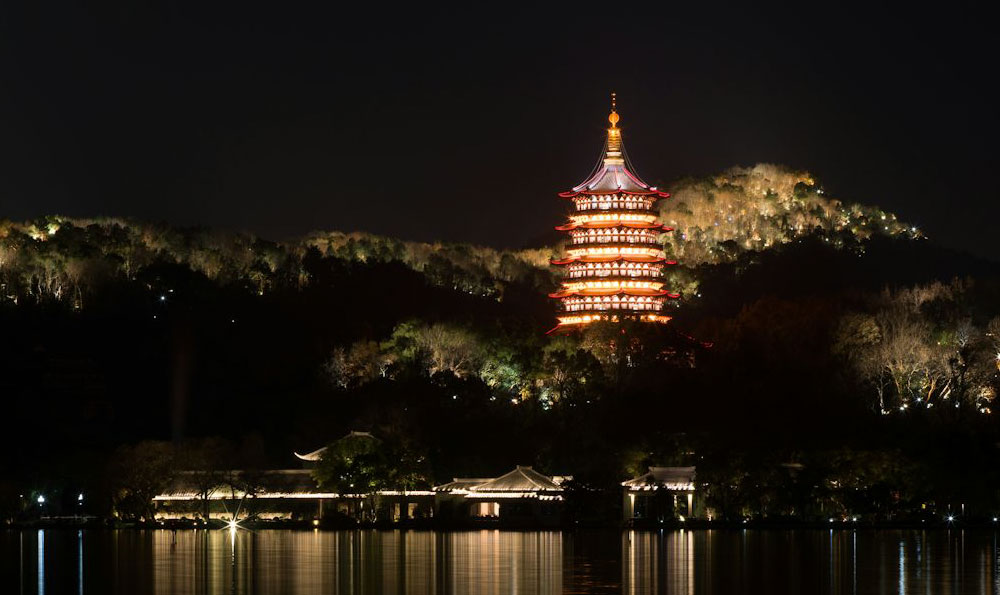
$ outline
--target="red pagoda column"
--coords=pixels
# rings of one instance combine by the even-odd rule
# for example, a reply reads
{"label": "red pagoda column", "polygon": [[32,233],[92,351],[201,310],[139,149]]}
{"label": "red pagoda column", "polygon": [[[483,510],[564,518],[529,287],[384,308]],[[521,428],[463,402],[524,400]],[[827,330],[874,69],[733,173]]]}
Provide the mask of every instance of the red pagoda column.
{"label": "red pagoda column", "polygon": [[565,255],[551,263],[565,268],[561,290],[549,296],[561,301],[562,310],[556,329],[577,327],[591,322],[632,320],[663,324],[671,319],[662,313],[665,300],[680,296],[664,289],[663,267],[677,263],[666,260],[659,235],[673,229],[660,224],[655,202],[670,195],[649,186],[633,173],[624,154],[613,93],[612,110],[608,118],[610,123],[602,162],[586,181],[559,196],[573,201],[574,209],[567,224],[555,228],[568,233],[569,239]]}

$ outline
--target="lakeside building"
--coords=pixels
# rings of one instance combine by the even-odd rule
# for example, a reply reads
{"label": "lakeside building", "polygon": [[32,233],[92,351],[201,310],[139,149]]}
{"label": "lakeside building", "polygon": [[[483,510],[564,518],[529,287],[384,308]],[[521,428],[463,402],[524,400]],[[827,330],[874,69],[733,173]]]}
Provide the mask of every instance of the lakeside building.
{"label": "lakeside building", "polygon": [[696,488],[696,466],[688,467],[650,467],[647,473],[623,482],[623,519],[626,524],[633,525],[648,523],[660,523],[676,519],[682,520],[702,516],[703,503]]}
{"label": "lakeside building", "polygon": [[573,478],[566,476],[546,476],[536,471],[531,467],[518,465],[515,469],[497,478],[454,478],[451,482],[432,488],[435,493],[435,511],[440,518],[451,521],[460,521],[468,519],[483,520],[493,520],[510,525],[555,526],[561,524],[565,498],[563,484]]}
{"label": "lakeside building", "polygon": [[[548,477],[529,467],[518,465],[514,470],[495,478],[459,478],[429,490],[383,490],[367,494],[351,494],[320,490],[310,468],[255,471],[235,470],[210,472],[204,471],[185,471],[178,473],[164,491],[153,498],[156,521],[257,519],[271,521],[325,522],[350,521],[362,518],[379,522],[397,523],[432,519],[443,524],[483,523],[510,526],[556,526],[561,523],[564,504],[563,483],[571,478],[564,476]],[[296,457],[308,464],[315,463],[321,455],[321,450]]]}
{"label": "lakeside building", "polygon": [[[474,478],[455,478],[450,482],[423,490],[384,490],[368,494],[349,494],[320,490],[310,469],[287,469],[256,471],[231,470],[215,472],[187,471],[178,473],[167,489],[153,498],[156,521],[256,519],[268,521],[319,522],[351,522],[362,518],[384,523],[429,522],[445,525],[473,524],[518,527],[554,527],[563,524],[566,501],[566,484],[572,476],[547,476],[528,466],[519,466],[498,477]],[[650,467],[648,473],[622,482],[622,521],[631,526],[705,517],[704,502],[695,482],[696,467]],[[307,463],[306,455],[296,455]]]}
{"label": "lakeside building", "polygon": [[366,516],[380,521],[395,522],[434,517],[434,492],[429,490],[385,490],[372,494],[343,494],[319,489],[310,469],[281,469],[249,472],[240,470],[220,472],[210,479],[204,472],[186,471],[178,473],[167,489],[153,498],[156,520],[224,520],[254,518],[264,520],[301,521],[342,519],[347,520]]}
{"label": "lakeside building", "polygon": [[553,265],[565,267],[565,274],[560,290],[549,295],[561,302],[562,313],[554,330],[576,328],[591,322],[633,320],[655,323],[667,323],[671,318],[661,313],[665,302],[680,295],[666,290],[663,275],[665,266],[677,264],[667,259],[659,235],[673,230],[660,222],[655,202],[670,195],[646,184],[635,174],[624,148],[614,96],[612,93],[612,105],[604,150],[596,169],[584,182],[558,196],[572,200],[575,210],[568,223],[554,229],[568,233],[570,239],[564,257],[550,261]]}

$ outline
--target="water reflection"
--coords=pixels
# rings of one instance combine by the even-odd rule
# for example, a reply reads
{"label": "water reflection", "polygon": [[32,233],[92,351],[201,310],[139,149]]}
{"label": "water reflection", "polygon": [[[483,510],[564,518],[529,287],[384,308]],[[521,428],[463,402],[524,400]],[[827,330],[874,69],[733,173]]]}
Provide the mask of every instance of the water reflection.
{"label": "water reflection", "polygon": [[1000,554],[997,534],[990,531],[748,531],[734,530],[567,533],[479,531],[457,532],[403,531],[78,531],[0,531],[0,593],[255,594],[287,593],[310,594],[617,593],[713,594],[718,593],[963,593],[1000,594]]}
{"label": "water reflection", "polygon": [[410,531],[308,532],[279,531],[239,532],[200,531],[178,533],[175,543],[170,532],[154,533],[154,554],[153,593],[284,593],[562,593],[562,534],[557,532],[504,532],[494,531],[442,533]]}
{"label": "water reflection", "polygon": [[83,530],[77,530],[77,569],[78,567],[77,578],[78,594],[83,595],[83,571],[84,567],[83,554]]}
{"label": "water reflection", "polygon": [[1000,594],[1000,555],[996,533],[987,531],[710,531],[626,532],[622,539],[622,584],[626,593],[664,593],[679,594],[702,593],[869,593]]}
{"label": "water reflection", "polygon": [[44,595],[45,583],[45,575],[44,577],[45,565],[44,557],[45,543],[44,541],[45,535],[43,530],[38,530],[37,537],[37,568],[38,586],[37,593],[40,595]]}

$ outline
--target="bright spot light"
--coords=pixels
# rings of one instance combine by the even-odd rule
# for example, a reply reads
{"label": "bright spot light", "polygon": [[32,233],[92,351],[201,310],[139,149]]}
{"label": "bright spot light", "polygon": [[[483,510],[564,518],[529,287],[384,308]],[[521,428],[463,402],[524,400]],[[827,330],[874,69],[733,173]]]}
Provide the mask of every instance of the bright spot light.
{"label": "bright spot light", "polygon": [[160,297],[160,301],[163,302],[166,300],[166,296],[165,295],[161,295]]}
{"label": "bright spot light", "polygon": [[45,498],[43,495],[39,495],[37,498],[38,505],[39,504],[44,504],[45,502]]}
{"label": "bright spot light", "polygon": [[679,515],[679,517],[678,517],[680,522],[685,522],[685,517],[683,515]]}
{"label": "bright spot light", "polygon": [[828,522],[833,523],[835,519],[834,518],[830,518],[829,517]]}
{"label": "bright spot light", "polygon": [[312,523],[314,527],[318,527],[319,525],[319,521],[318,519],[314,519]]}
{"label": "bright spot light", "polygon": [[953,515],[949,515],[947,518],[947,521],[950,522],[954,521],[954,517],[955,518]]}
{"label": "bright spot light", "polygon": [[83,494],[81,493],[80,493],[77,498],[78,502],[82,502],[84,498]]}

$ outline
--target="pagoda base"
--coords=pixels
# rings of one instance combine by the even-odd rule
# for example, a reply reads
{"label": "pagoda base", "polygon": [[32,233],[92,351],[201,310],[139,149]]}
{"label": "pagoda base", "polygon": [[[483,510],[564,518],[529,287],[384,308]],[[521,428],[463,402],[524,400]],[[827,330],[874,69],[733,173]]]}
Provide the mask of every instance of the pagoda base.
{"label": "pagoda base", "polygon": [[633,313],[600,313],[596,312],[581,314],[558,316],[559,324],[548,332],[547,334],[578,329],[595,322],[613,322],[630,321],[665,324],[671,320],[671,316],[653,313],[649,314]]}

